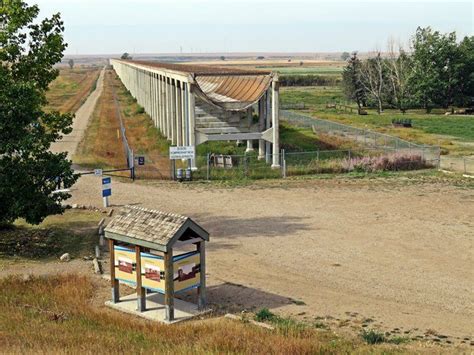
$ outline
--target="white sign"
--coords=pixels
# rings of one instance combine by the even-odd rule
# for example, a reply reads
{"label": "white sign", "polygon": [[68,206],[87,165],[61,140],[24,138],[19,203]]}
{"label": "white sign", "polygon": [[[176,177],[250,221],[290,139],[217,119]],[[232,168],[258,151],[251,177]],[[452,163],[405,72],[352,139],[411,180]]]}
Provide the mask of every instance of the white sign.
{"label": "white sign", "polygon": [[103,170],[101,169],[94,169],[94,175],[97,176],[102,176],[103,174]]}
{"label": "white sign", "polygon": [[193,146],[181,146],[177,147],[170,147],[170,160],[189,159],[194,159],[195,157],[195,147]]}

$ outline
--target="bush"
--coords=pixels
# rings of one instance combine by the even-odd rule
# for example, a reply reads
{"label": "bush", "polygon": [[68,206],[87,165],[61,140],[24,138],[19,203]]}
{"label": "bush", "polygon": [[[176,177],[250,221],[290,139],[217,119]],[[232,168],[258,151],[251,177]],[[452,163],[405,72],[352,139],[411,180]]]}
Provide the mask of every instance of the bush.
{"label": "bush", "polygon": [[145,109],[143,107],[139,106],[136,111],[137,114],[141,114],[145,113]]}
{"label": "bush", "polygon": [[372,329],[368,330],[364,329],[361,334],[361,337],[369,344],[376,344],[381,343],[386,341],[386,339],[383,333]]}
{"label": "bush", "polygon": [[416,154],[396,153],[394,154],[377,156],[373,157],[368,156],[364,157],[357,157],[349,159],[345,159],[343,162],[343,170],[351,172],[351,171],[362,172],[390,171],[415,170],[431,167],[422,156]]}
{"label": "bush", "polygon": [[255,314],[255,320],[261,322],[274,320],[276,316],[267,308],[263,308]]}

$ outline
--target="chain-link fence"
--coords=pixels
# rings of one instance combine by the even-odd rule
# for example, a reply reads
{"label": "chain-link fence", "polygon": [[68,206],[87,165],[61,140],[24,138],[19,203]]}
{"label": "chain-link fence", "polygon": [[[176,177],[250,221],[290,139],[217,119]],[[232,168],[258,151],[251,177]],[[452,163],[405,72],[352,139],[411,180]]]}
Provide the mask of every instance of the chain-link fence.
{"label": "chain-link fence", "polygon": [[442,156],[440,162],[440,168],[446,170],[456,172],[460,172],[464,174],[470,175],[474,175],[474,156],[464,156],[458,157],[446,156]]}

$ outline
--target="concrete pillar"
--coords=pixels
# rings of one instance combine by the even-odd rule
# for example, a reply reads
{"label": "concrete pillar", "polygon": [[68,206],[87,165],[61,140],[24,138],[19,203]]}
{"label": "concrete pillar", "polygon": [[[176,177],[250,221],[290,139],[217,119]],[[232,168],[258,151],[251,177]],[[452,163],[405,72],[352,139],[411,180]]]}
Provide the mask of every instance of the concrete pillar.
{"label": "concrete pillar", "polygon": [[[195,102],[194,93],[193,93],[191,84],[187,85],[188,107],[188,125],[189,143],[188,141],[189,146],[194,146],[195,148]],[[191,169],[193,170],[197,170],[195,159],[191,159],[190,164]]]}
{"label": "concrete pillar", "polygon": [[168,77],[165,76],[165,105],[166,109],[165,114],[165,137],[169,139],[170,130],[169,129],[169,117],[170,113],[169,97],[169,81]]}
{"label": "concrete pillar", "polygon": [[182,134],[182,105],[181,90],[182,82],[177,81],[175,88],[175,92],[176,114],[176,142],[177,146],[181,146],[183,145]]}
{"label": "concrete pillar", "polygon": [[[264,94],[262,98],[259,100],[258,104],[259,114],[258,112],[259,120],[259,131],[261,132],[265,131],[265,121],[266,95]],[[258,160],[261,160],[265,158],[265,142],[263,139],[259,139],[258,144]]]}
{"label": "concrete pillar", "polygon": [[176,81],[175,79],[171,79],[171,87],[170,85],[171,91],[171,120],[170,124],[171,132],[171,139],[172,145],[176,145],[177,143],[176,120],[177,122],[177,112],[176,107],[177,109],[176,100]]}
{"label": "concrete pillar", "polygon": [[280,168],[279,143],[279,82],[275,78],[272,82],[272,117],[273,139],[273,146],[272,153],[273,151],[272,168],[275,169]]}
{"label": "concrete pillar", "polygon": [[182,145],[185,146],[187,145],[187,130],[186,119],[187,115],[186,110],[186,90],[185,86],[188,85],[183,82],[181,84],[181,89],[180,87],[181,93],[180,95],[181,99],[181,129]]}
{"label": "concrete pillar", "polygon": [[[265,115],[266,129],[269,129],[271,126],[271,89],[269,88],[266,93],[265,107],[266,107],[265,111]],[[265,154],[266,163],[269,164],[271,163],[271,143],[267,141],[265,141]]]}
{"label": "concrete pillar", "polygon": [[[249,128],[250,128],[253,122],[253,111],[252,107],[249,107],[247,110],[247,119]],[[253,152],[254,150],[253,145],[253,141],[251,140],[247,140],[247,145],[246,152]]]}

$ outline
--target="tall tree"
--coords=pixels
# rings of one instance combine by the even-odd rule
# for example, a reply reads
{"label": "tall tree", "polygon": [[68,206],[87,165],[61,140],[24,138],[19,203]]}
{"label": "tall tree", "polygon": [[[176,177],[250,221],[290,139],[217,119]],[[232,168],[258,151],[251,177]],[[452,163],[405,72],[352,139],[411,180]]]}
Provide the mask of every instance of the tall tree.
{"label": "tall tree", "polygon": [[412,73],[412,61],[410,56],[399,43],[398,45],[398,49],[394,49],[396,45],[394,40],[390,39],[388,43],[388,58],[384,60],[385,65],[387,68],[387,86],[389,86],[394,102],[401,112],[405,113],[410,97],[409,84],[409,80]]}
{"label": "tall tree", "polygon": [[466,37],[459,43],[459,53],[460,59],[457,67],[459,79],[458,78],[459,85],[456,92],[455,103],[461,106],[474,106],[474,36]]}
{"label": "tall tree", "polygon": [[69,59],[68,64],[71,70],[72,68],[73,70],[74,65],[74,61],[71,57],[71,59]]}
{"label": "tall tree", "polygon": [[376,103],[379,115],[383,112],[383,97],[386,87],[386,83],[385,68],[382,57],[379,51],[375,56],[368,59],[362,63],[361,68],[361,82],[364,89],[372,98]]}
{"label": "tall tree", "polygon": [[442,34],[437,31],[433,31],[430,27],[424,28],[419,27],[417,30],[412,42],[413,50],[413,74],[410,80],[410,84],[416,97],[427,111],[428,113],[434,105],[439,105],[446,108],[452,103],[455,95],[456,89],[459,85],[459,77],[457,73],[460,58],[456,38],[455,32],[447,34]]}
{"label": "tall tree", "polygon": [[69,197],[66,192],[53,193],[57,186],[58,178],[62,181],[65,187],[71,187],[77,178],[71,168],[71,162],[66,159],[66,153],[55,154],[49,151],[50,144],[71,131],[72,116],[55,112],[44,112],[43,108],[46,103],[45,93],[49,84],[57,77],[58,71],[52,66],[61,60],[66,45],[63,40],[64,25],[58,13],[40,21],[36,19],[39,13],[38,5],[30,6],[20,0],[4,0],[0,7],[0,22],[5,23],[4,30],[0,32],[0,218],[0,224],[10,223],[20,216],[30,223],[40,223],[46,216],[64,212],[60,202]]}
{"label": "tall tree", "polygon": [[361,112],[362,106],[366,106],[366,93],[364,87],[362,83],[361,74],[361,62],[357,56],[357,52],[353,52],[346,66],[343,70],[342,79],[342,85],[344,93],[349,100],[354,100],[357,104],[359,113]]}

